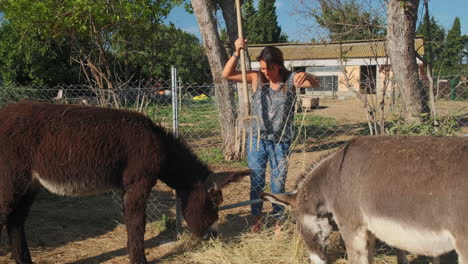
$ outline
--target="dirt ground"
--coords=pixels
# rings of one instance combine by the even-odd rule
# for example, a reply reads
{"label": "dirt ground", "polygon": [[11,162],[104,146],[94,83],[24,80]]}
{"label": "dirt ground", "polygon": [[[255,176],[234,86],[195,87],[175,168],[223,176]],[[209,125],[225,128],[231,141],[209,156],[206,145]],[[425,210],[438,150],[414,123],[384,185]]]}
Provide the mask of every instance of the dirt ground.
{"label": "dirt ground", "polygon": [[[87,264],[98,263],[115,264],[128,263],[128,259],[126,247],[126,229],[122,223],[121,212],[118,202],[118,195],[109,194],[85,198],[67,198],[51,195],[44,192],[40,194],[33,207],[26,225],[26,232],[33,259],[36,264],[53,264],[57,263],[80,264]],[[162,222],[155,219],[148,222],[145,236],[147,257],[150,263],[176,263],[177,256],[190,249],[190,245],[183,245],[172,243],[176,238],[176,234],[173,229],[164,228]],[[299,142],[296,149],[292,154],[288,175],[287,190],[292,190],[298,175],[313,161],[318,159],[322,154],[335,148],[352,136],[340,133],[320,142],[308,141],[307,146],[301,146]],[[312,114],[336,118],[339,124],[358,124],[366,121],[360,102],[356,99],[340,100],[325,99],[320,101],[320,108],[313,110]],[[246,206],[220,212],[220,231],[223,237],[235,236],[248,230],[250,207]],[[243,179],[240,183],[229,186],[224,192],[225,204],[230,204],[242,201],[248,200],[250,184],[248,179]],[[151,205],[170,218],[174,216],[174,208],[173,203],[168,201],[174,196],[172,191],[158,183],[158,196],[161,201]],[[464,124],[463,133],[468,135],[468,102],[438,102],[440,113],[457,113],[464,116]],[[12,263],[5,230],[1,235],[0,248],[0,263]],[[418,259],[413,257],[415,263],[428,263],[428,259]],[[384,263],[396,263],[393,255]],[[265,203],[265,211],[270,210],[269,205]],[[226,168],[215,166],[215,170],[221,170]],[[442,263],[453,263],[452,258]]]}

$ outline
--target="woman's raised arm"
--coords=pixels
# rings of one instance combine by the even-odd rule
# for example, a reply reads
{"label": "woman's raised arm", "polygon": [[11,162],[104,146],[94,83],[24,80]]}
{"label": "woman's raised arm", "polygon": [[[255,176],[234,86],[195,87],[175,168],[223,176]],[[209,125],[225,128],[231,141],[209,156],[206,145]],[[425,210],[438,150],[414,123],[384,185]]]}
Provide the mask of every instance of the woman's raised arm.
{"label": "woman's raised arm", "polygon": [[[226,63],[222,73],[223,77],[231,81],[242,82],[242,73],[236,69],[237,63],[239,59],[240,55],[240,50],[244,48],[246,44],[246,40],[240,38],[235,41],[235,46],[236,50]],[[248,83],[252,83],[252,82],[256,77],[257,72],[255,71],[247,71],[247,81]]]}

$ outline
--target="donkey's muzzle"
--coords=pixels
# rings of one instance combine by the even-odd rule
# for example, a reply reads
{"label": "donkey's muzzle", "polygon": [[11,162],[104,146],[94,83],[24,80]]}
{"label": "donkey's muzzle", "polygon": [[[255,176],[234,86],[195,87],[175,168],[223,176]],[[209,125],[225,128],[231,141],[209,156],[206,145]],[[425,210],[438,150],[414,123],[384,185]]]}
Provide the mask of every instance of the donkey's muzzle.
{"label": "donkey's muzzle", "polygon": [[202,239],[205,240],[207,240],[211,238],[216,238],[218,234],[218,221],[215,221],[209,228],[207,232],[203,235]]}

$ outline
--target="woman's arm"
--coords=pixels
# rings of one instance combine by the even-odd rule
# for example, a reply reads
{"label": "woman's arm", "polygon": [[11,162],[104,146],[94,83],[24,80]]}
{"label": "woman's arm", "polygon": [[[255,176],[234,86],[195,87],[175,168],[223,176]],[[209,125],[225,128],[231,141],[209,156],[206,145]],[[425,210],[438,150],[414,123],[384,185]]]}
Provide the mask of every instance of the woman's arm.
{"label": "woman's arm", "polygon": [[317,79],[313,74],[305,72],[298,72],[300,73],[296,73],[294,77],[294,84],[296,88],[302,88],[317,87],[320,85]]}
{"label": "woman's arm", "polygon": [[[225,66],[222,73],[223,77],[229,80],[238,82],[242,82],[242,73],[236,69],[237,63],[239,59],[240,55],[240,50],[244,48],[246,43],[246,40],[240,39],[240,38],[235,41],[236,52],[229,59],[225,65]],[[247,81],[248,83],[252,83],[254,79],[258,76],[256,71],[247,71]]]}

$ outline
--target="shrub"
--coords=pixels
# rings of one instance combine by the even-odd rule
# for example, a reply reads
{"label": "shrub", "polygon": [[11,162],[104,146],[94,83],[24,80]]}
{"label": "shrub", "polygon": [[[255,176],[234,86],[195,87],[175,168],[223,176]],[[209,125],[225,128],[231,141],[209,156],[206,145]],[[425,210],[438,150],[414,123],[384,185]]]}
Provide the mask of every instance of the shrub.
{"label": "shrub", "polygon": [[461,131],[461,127],[458,125],[458,121],[459,117],[455,115],[449,115],[449,116],[430,118],[426,120],[421,123],[411,122],[407,122],[401,118],[398,119],[389,123],[388,134],[393,135],[422,135],[441,136],[445,136],[454,135]]}

